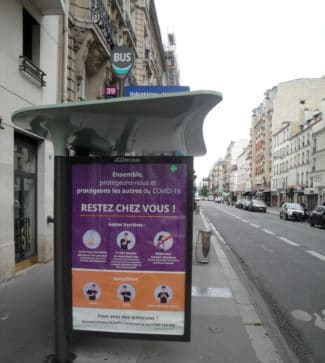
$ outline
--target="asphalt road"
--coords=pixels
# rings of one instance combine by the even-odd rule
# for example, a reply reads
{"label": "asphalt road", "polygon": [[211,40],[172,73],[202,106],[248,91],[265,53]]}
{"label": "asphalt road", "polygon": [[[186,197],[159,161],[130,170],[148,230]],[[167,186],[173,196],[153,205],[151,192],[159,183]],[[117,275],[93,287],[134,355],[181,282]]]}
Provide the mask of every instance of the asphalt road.
{"label": "asphalt road", "polygon": [[242,210],[231,206],[204,201],[201,205],[206,215],[225,241],[241,262],[244,270],[262,295],[285,338],[289,346],[297,355],[301,362],[325,362],[325,229],[310,227],[308,223],[280,220],[279,216]]}

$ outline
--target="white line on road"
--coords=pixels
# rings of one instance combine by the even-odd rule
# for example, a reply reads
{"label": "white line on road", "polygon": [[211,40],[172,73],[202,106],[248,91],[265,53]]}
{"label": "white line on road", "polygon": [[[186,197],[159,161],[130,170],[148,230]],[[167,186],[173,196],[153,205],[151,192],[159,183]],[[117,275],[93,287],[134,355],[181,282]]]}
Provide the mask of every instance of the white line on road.
{"label": "white line on road", "polygon": [[325,261],[325,256],[315,251],[311,250],[307,250],[306,252],[311,255],[321,260]]}
{"label": "white line on road", "polygon": [[210,222],[209,221],[210,226],[214,232],[217,236],[220,241],[225,245],[226,245],[226,243],[222,236],[220,234],[216,229],[212,223]]}
{"label": "white line on road", "polygon": [[267,229],[261,229],[261,230],[270,235],[275,235],[275,233]]}
{"label": "white line on road", "polygon": [[248,223],[249,223],[249,221],[245,219],[242,219],[243,222]]}
{"label": "white line on road", "polygon": [[279,239],[288,244],[292,246],[296,246],[297,247],[301,245],[284,237],[279,237]]}
{"label": "white line on road", "polygon": [[250,225],[256,228],[260,228],[260,226],[256,224],[252,223],[250,223]]}

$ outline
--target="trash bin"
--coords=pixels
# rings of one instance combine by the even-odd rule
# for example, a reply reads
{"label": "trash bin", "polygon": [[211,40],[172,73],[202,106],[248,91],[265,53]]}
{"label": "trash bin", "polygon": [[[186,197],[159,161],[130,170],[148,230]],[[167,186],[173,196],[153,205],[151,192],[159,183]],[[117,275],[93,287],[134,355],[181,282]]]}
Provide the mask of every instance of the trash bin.
{"label": "trash bin", "polygon": [[[211,242],[211,235],[212,231],[210,230],[204,230],[200,229],[198,232],[196,246],[196,251],[195,255],[196,257],[196,261],[199,263],[208,263],[208,255],[210,250]],[[199,258],[199,252],[201,256]]]}

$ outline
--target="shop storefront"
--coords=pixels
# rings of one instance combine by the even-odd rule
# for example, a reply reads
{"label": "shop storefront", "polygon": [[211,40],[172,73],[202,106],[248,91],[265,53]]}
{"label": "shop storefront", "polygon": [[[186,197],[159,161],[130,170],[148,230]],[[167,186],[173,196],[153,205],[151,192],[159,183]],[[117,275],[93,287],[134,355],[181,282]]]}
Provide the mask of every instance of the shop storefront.
{"label": "shop storefront", "polygon": [[319,191],[317,187],[311,188],[313,187],[308,187],[310,188],[305,188],[304,192],[306,199],[306,203],[307,209],[312,210],[319,204],[318,199],[319,195]]}
{"label": "shop storefront", "polygon": [[14,231],[15,253],[16,271],[24,268],[30,264],[37,262],[37,241],[36,224],[37,218],[36,214],[37,178],[37,142],[16,133],[14,145]]}

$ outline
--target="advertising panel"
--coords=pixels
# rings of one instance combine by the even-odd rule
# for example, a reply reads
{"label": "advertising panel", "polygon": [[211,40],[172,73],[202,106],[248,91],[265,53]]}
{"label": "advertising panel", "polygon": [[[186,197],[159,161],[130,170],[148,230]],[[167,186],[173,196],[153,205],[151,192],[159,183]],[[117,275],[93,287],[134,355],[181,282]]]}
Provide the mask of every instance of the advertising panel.
{"label": "advertising panel", "polygon": [[193,169],[191,157],[141,158],[143,157],[108,159],[71,159],[71,272],[71,332],[92,332],[119,335],[153,336],[157,339],[189,340],[191,285],[192,219],[192,181]]}

